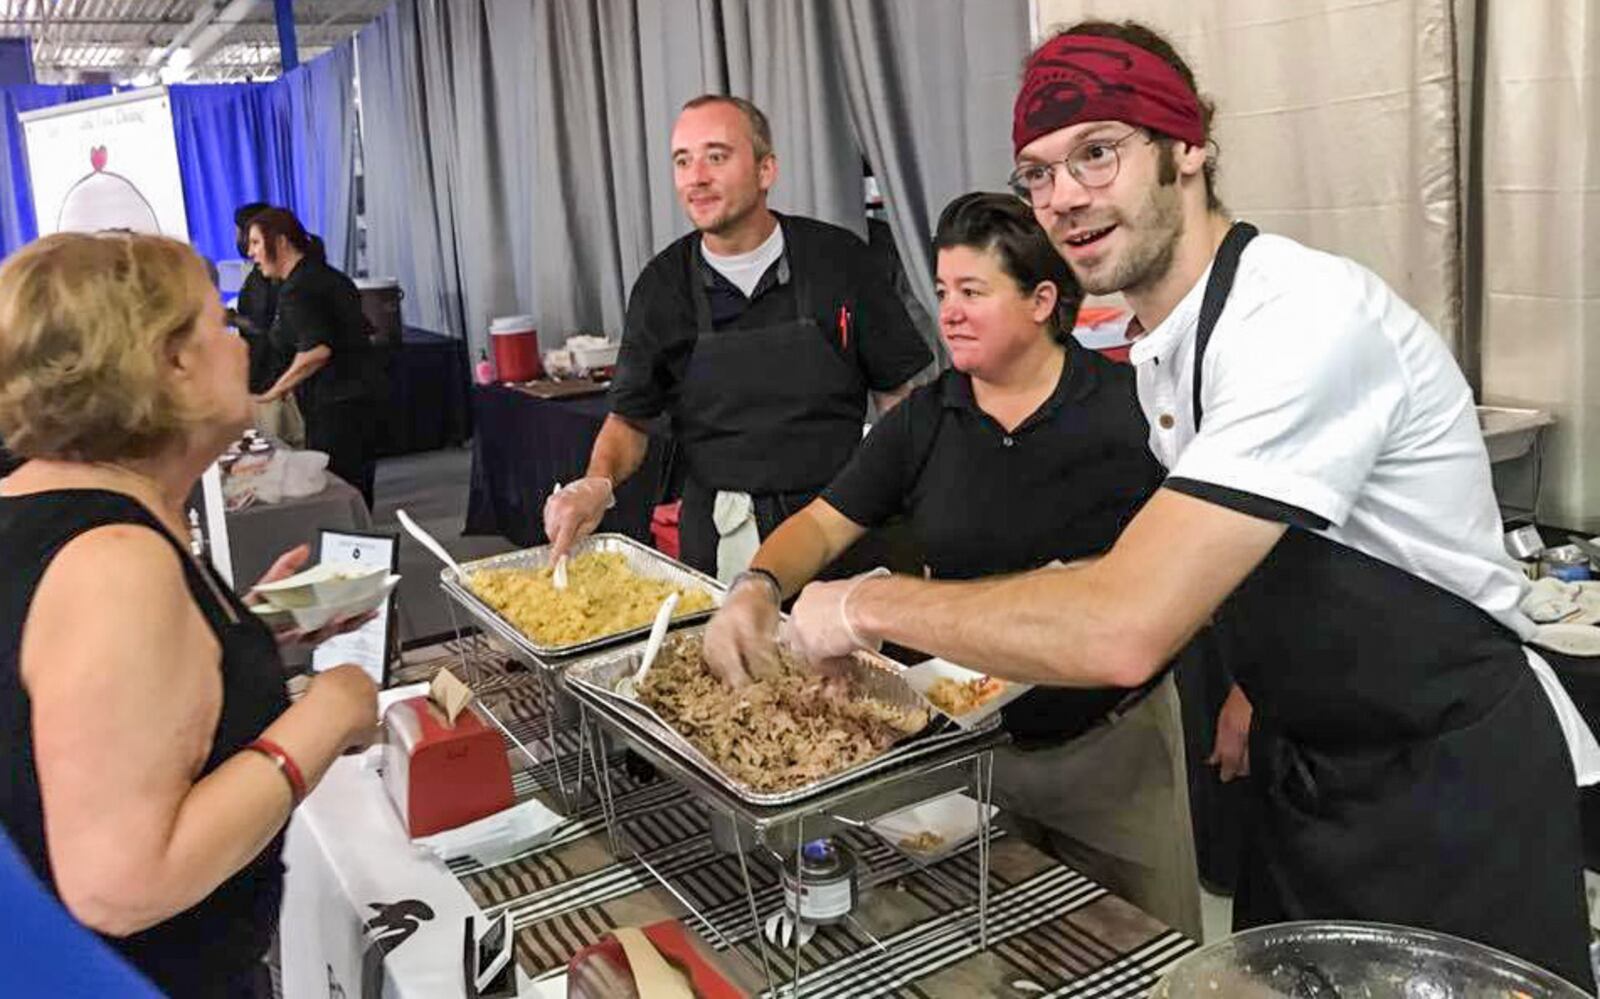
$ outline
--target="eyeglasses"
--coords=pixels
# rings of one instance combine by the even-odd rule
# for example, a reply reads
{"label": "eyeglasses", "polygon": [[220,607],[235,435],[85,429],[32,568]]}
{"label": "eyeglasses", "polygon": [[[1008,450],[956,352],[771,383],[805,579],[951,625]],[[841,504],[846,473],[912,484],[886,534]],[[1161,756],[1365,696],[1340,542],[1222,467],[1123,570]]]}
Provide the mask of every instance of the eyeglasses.
{"label": "eyeglasses", "polygon": [[1070,175],[1083,187],[1093,189],[1102,188],[1112,183],[1120,170],[1119,146],[1136,136],[1145,136],[1148,141],[1153,141],[1143,129],[1134,129],[1114,141],[1095,139],[1077,146],[1064,159],[1048,162],[1023,164],[1014,171],[1008,182],[1010,188],[1020,199],[1036,208],[1047,206],[1052,198],[1059,168],[1064,166]]}

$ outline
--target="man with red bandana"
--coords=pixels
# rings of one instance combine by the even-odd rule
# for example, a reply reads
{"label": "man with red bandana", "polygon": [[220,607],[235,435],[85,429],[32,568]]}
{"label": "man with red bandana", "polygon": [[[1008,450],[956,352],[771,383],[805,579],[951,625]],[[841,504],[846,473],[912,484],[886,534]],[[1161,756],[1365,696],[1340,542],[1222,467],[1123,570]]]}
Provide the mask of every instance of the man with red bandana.
{"label": "man with red bandana", "polygon": [[790,640],[813,662],[841,655],[863,642],[894,641],[1013,680],[1072,686],[1145,684],[1214,615],[1227,621],[1238,683],[1255,706],[1249,749],[1255,800],[1235,905],[1236,927],[1297,919],[1360,919],[1425,927],[1490,944],[1547,968],[1592,991],[1576,786],[1600,779],[1600,750],[1545,662],[1523,645],[1534,627],[1518,608],[1528,583],[1505,556],[1486,454],[1468,386],[1437,332],[1377,277],[1354,263],[1229,220],[1214,193],[1208,115],[1185,64],[1159,35],[1141,25],[1088,22],[1055,36],[1031,55],[1014,112],[1015,185],[1088,292],[1123,294],[1135,315],[1133,361],[1154,451],[1169,476],[1104,557],[1072,571],[1047,570],[970,584],[875,576],[807,587],[791,614]]}

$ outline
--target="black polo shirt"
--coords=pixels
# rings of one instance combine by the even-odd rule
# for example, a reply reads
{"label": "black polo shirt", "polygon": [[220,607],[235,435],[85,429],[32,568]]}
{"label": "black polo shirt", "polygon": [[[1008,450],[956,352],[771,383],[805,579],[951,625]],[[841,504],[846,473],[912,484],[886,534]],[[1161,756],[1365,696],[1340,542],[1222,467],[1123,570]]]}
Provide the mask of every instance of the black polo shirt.
{"label": "black polo shirt", "polygon": [[286,350],[273,343],[269,336],[276,313],[278,287],[263,275],[258,267],[252,267],[241,286],[234,308],[240,321],[239,328],[249,347],[249,378],[251,391],[258,394],[271,388],[288,364],[292,350]]}
{"label": "black polo shirt", "polygon": [[795,277],[802,274],[810,285],[810,307],[822,330],[831,335],[836,330],[840,308],[849,309],[852,319],[848,353],[873,391],[897,388],[932,361],[932,354],[895,293],[893,278],[859,238],[845,229],[804,217],[778,215],[785,242],[783,257],[766,272],[749,298],[703,260],[698,231],[676,241],[650,261],[632,288],[610,401],[614,413],[644,422],[672,409],[698,334],[691,282],[698,282],[706,289],[715,332],[757,328],[790,320],[796,317]]}
{"label": "black polo shirt", "polygon": [[331,361],[297,388],[297,397],[304,408],[321,409],[344,402],[363,401],[370,397],[371,347],[357,289],[349,277],[308,254],[279,286],[272,339],[275,343],[292,344],[295,352],[305,352],[324,344],[332,351]]}
{"label": "black polo shirt", "polygon": [[[920,389],[877,424],[854,456],[821,497],[854,523],[873,528],[899,512],[907,515],[934,578],[964,579],[1036,569],[1055,560],[1070,561],[1105,552],[1161,481],[1162,471],[1148,450],[1148,429],[1137,401],[1133,369],[1071,342],[1056,391],[1010,434],[976,405],[969,377],[953,370]],[[1122,690],[1091,691],[1039,688],[1005,708],[1006,727],[1020,739],[1053,740],[1082,731],[1125,696]]]}

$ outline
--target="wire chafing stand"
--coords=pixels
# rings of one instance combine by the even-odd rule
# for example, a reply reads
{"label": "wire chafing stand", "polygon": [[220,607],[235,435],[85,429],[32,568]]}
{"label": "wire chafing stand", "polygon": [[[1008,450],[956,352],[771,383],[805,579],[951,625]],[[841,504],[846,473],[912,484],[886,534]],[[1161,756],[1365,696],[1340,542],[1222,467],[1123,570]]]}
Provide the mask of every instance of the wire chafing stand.
{"label": "wire chafing stand", "polygon": [[[599,651],[637,638],[649,630],[650,621],[639,627],[565,645],[538,644],[476,595],[450,568],[440,572],[440,589],[444,593],[454,632],[463,681],[476,688],[489,674],[488,662],[494,655],[491,636],[531,672],[545,721],[542,746],[529,746],[492,710],[479,712],[496,726],[512,747],[526,759],[535,778],[556,795],[569,816],[582,805],[587,740],[581,727],[581,714],[566,695],[558,677],[565,668]],[[573,557],[594,552],[621,554],[636,574],[680,586],[704,589],[718,602],[724,590],[716,580],[622,534],[594,534],[578,545]],[[467,574],[496,569],[540,569],[550,564],[550,546],[541,546],[464,563],[461,568]],[[560,736],[568,731],[576,734],[575,784],[568,788]],[[711,610],[678,618],[678,624],[703,620]],[[472,632],[462,627],[463,616],[478,626]],[[554,779],[549,782],[539,775],[548,772]]]}
{"label": "wire chafing stand", "polygon": [[[735,785],[648,711],[629,706],[580,678],[600,667],[643,651],[637,648],[592,659],[563,675],[563,684],[580,705],[584,727],[596,744],[589,756],[613,855],[632,858],[716,938],[728,944],[724,933],[643,857],[641,850],[626,842],[625,816],[618,815],[603,747],[606,733],[620,740],[734,826],[750,830],[755,842],[783,867],[787,863],[780,845],[793,841],[795,884],[801,883],[800,844],[806,842],[807,823],[815,830],[832,823],[858,828],[866,823],[842,814],[846,807],[910,781],[971,766],[971,784],[976,800],[978,866],[974,913],[980,948],[987,948],[993,750],[1009,740],[995,715],[968,731],[944,722],[945,729],[911,739],[868,762],[804,788],[775,794],[756,793]],[[781,994],[758,904],[758,892],[741,842],[736,850],[752,930],[770,994]],[[793,974],[786,983],[789,997],[802,994],[802,934],[794,927]],[[915,867],[948,885],[945,875],[906,852]],[[969,894],[964,886],[949,885],[959,894]],[[787,911],[787,904],[780,898],[779,913]]]}

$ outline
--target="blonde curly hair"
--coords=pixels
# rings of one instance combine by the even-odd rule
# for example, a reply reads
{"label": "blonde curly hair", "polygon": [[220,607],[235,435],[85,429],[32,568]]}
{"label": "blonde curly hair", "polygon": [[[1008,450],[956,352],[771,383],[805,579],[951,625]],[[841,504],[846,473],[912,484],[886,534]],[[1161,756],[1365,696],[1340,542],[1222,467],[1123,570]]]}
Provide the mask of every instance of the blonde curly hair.
{"label": "blonde curly hair", "polygon": [[93,234],[65,233],[44,237],[19,250],[0,267],[0,437],[18,457],[94,461],[148,457],[179,437],[193,420],[174,392],[165,371],[172,349],[193,332],[211,288],[203,261],[188,245],[167,237],[118,233]]}

